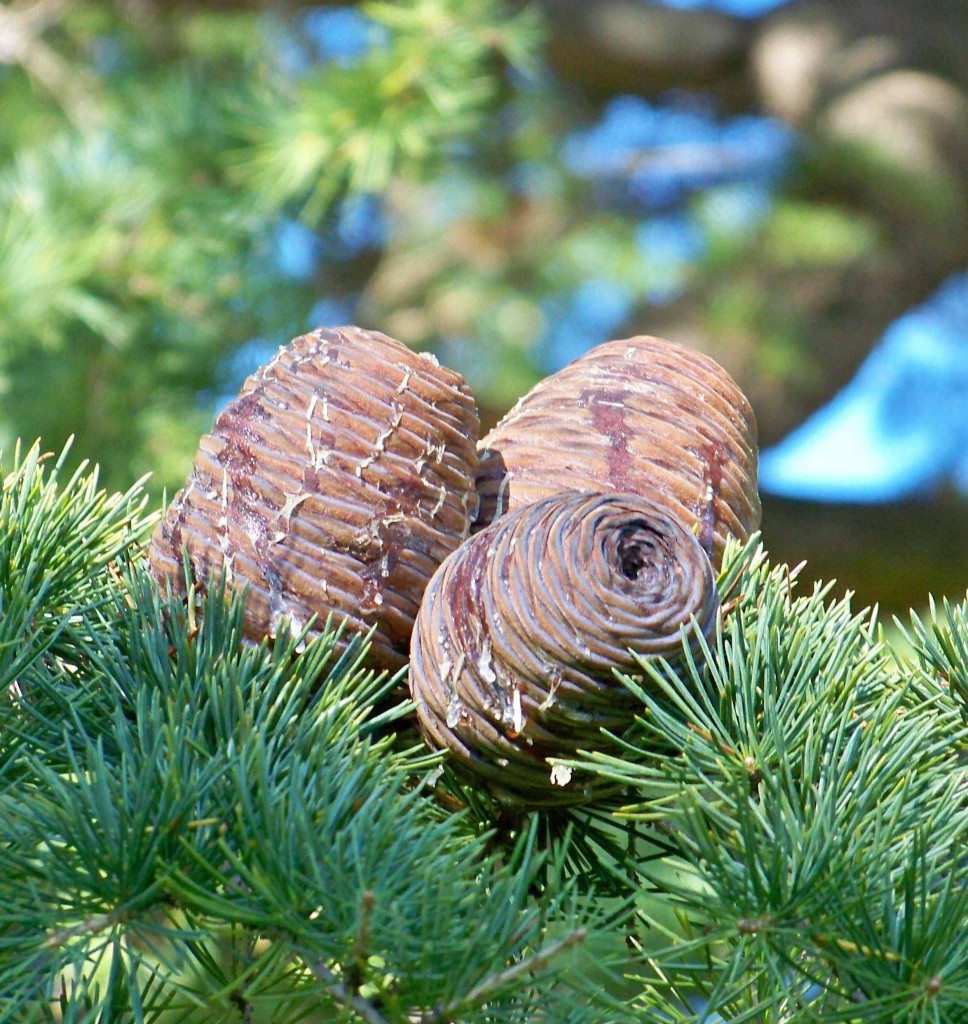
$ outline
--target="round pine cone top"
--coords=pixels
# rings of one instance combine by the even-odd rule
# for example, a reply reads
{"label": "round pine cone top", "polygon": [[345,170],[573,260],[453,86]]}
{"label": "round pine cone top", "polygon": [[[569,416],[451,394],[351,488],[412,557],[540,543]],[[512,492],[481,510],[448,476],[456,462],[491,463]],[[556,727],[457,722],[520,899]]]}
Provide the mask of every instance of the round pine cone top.
{"label": "round pine cone top", "polygon": [[328,615],[348,623],[344,639],[375,627],[370,653],[372,667],[397,669],[406,662],[412,628],[424,589],[440,562],[467,537],[476,502],[474,487],[478,418],[475,402],[462,378],[426,354],[417,354],[389,336],[352,327],[318,330],[296,339],[245,381],[240,394],[219,416],[211,433],[203,437],[187,485],[177,494],[150,541],[150,561],[155,574],[181,585],[183,547],[196,577],[203,581],[224,572],[231,586],[248,586],[244,625],[252,640],[301,631],[313,615],[315,633],[322,629]]}
{"label": "round pine cone top", "polygon": [[693,533],[662,507],[637,495],[563,492],[507,514],[469,540],[443,563],[426,591],[413,635],[409,681],[420,728],[430,747],[451,751],[457,768],[510,803],[536,807],[582,802],[596,795],[562,766],[552,767],[548,758],[568,758],[582,748],[602,746],[602,729],[622,731],[633,719],[638,702],[615,676],[616,668],[642,677],[639,659],[679,659],[686,644],[700,658],[699,634],[709,637],[715,628],[719,603],[712,566]]}
{"label": "round pine cone top", "polygon": [[722,367],[709,357],[663,339],[641,336],[598,346],[534,387],[481,442],[481,466],[477,483],[481,506],[476,528],[482,528],[504,513],[566,489],[587,492],[614,491],[641,494],[663,505],[695,533],[716,567],[720,564],[726,536],[746,539],[760,524],[760,505],[757,489],[757,446],[755,418],[747,399]]}

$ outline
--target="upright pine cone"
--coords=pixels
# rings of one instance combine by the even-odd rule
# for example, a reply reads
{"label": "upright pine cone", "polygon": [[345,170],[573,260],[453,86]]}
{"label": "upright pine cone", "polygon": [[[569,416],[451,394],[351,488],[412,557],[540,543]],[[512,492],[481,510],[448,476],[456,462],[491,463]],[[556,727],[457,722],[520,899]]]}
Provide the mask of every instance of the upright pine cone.
{"label": "upright pine cone", "polygon": [[745,540],[760,524],[760,505],[757,490],[757,446],[755,418],[746,398],[725,371],[711,358],[663,339],[642,336],[600,345],[534,387],[481,442],[481,467],[477,484],[481,502],[478,529],[498,516],[565,489],[589,492],[611,491],[642,494],[669,509],[697,535],[716,566],[720,564],[727,535]]}
{"label": "upright pine cone", "polygon": [[561,493],[503,516],[448,557],[431,581],[416,622],[411,651],[410,685],[421,730],[431,748],[450,750],[458,767],[509,801],[531,806],[579,803],[591,795],[560,766],[553,769],[546,758],[566,758],[582,747],[601,745],[601,728],[620,729],[630,722],[635,700],[612,673],[615,668],[642,675],[634,656],[675,658],[683,652],[683,640],[696,643],[691,617],[707,636],[713,629],[719,604],[712,565],[692,532],[661,506],[635,495]]}
{"label": "upright pine cone", "polygon": [[212,433],[203,437],[187,484],[176,496],[151,540],[150,561],[155,574],[181,584],[183,546],[197,577],[204,581],[223,570],[231,584],[249,587],[244,624],[252,639],[300,630],[315,615],[317,632],[331,613],[337,622],[346,619],[349,635],[376,627],[371,649],[371,665],[395,670],[405,663],[414,620],[426,584],[442,560],[468,536],[473,513],[478,417],[474,400],[460,376],[384,334],[348,327],[314,332],[296,339],[245,381],[240,396],[219,415]]}

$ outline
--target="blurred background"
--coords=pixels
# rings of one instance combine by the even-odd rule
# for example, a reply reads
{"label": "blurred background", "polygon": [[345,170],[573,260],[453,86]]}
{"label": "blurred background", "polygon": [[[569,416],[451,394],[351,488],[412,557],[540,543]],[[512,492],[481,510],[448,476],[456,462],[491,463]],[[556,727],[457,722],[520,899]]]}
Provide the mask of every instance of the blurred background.
{"label": "blurred background", "polygon": [[963,0],[539,0],[407,0],[336,5],[282,0],[10,0],[0,4],[0,448],[39,436],[53,449],[75,433],[74,453],[99,461],[106,485],[120,490],[149,470],[157,496],[182,485],[199,439],[245,376],[293,336],[316,326],[358,322],[435,353],[468,377],[489,426],[538,379],[601,341],[638,333],[665,335],[714,355],[748,393],[760,422],[765,541],[776,560],[808,561],[805,577],[831,579],[891,612],[924,604],[928,592],[963,597],[968,583],[968,9]]}

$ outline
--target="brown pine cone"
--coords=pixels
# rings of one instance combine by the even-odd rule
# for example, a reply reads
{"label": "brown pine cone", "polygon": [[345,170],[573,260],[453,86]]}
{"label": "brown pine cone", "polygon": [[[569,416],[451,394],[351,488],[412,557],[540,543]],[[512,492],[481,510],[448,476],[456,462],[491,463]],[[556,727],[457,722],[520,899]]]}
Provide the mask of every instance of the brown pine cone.
{"label": "brown pine cone", "polygon": [[498,516],[565,489],[588,492],[612,491],[641,494],[664,506],[695,532],[718,568],[727,535],[744,540],[760,526],[760,505],[757,489],[757,446],[755,418],[747,400],[726,372],[709,357],[662,339],[641,336],[600,345],[534,387],[481,442],[481,467],[477,483],[481,506],[476,528],[484,527]]}
{"label": "brown pine cone", "polygon": [[443,563],[427,588],[413,634],[409,679],[421,730],[431,748],[450,750],[457,766],[509,802],[537,806],[580,802],[592,795],[559,766],[553,770],[546,759],[568,757],[581,748],[601,746],[601,729],[620,730],[630,722],[636,701],[612,673],[617,668],[641,677],[641,670],[629,650],[645,658],[681,656],[684,638],[697,648],[692,616],[707,637],[714,628],[719,603],[712,566],[693,533],[659,505],[636,495],[564,493],[509,513],[469,540]]}
{"label": "brown pine cone", "polygon": [[183,545],[197,578],[204,581],[224,570],[230,585],[249,587],[244,626],[252,640],[301,630],[314,615],[318,633],[331,613],[337,623],[346,618],[348,636],[375,628],[369,664],[394,670],[405,664],[412,628],[424,588],[441,561],[467,537],[476,502],[474,486],[478,416],[474,399],[460,376],[384,334],[346,327],[318,330],[294,340],[244,383],[240,396],[220,414],[211,433],[203,437],[187,485],[176,496],[151,540],[150,561],[155,574],[181,585]]}

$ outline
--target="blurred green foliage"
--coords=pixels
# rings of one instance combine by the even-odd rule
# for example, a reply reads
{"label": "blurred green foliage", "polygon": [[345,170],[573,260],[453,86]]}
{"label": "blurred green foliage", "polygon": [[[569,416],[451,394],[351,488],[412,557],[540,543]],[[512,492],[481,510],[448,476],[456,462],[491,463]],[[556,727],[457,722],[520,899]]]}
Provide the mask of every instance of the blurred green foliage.
{"label": "blurred green foliage", "polygon": [[[470,379],[487,425],[554,364],[618,332],[664,333],[672,300],[679,336],[708,348],[732,371],[758,407],[789,410],[788,395],[814,386],[822,370],[809,356],[808,307],[787,284],[806,275],[833,280],[880,250],[877,227],[795,185],[742,228],[721,213],[724,196],[714,187],[693,190],[681,202],[701,241],[688,258],[665,259],[662,240],[642,232],[644,212],[603,199],[601,184],[578,176],[563,156],[563,141],[595,118],[600,100],[553,76],[544,61],[545,25],[537,9],[495,0],[412,0],[361,3],[368,44],[349,59],[318,52],[301,5],[16,1],[0,10],[17,55],[0,68],[0,450],[19,437],[59,449],[69,436],[100,465],[104,482],[117,490],[149,471],[154,495],[181,486],[199,438],[258,355],[321,323],[320,302],[422,349],[432,349]],[[387,230],[347,246],[339,238],[348,198],[375,199]],[[281,226],[294,224],[321,249],[303,274],[280,262]],[[605,309],[604,317],[572,331],[576,298]],[[696,147],[685,146],[671,161],[694,159]],[[716,151],[698,157],[715,166]]]}
{"label": "blurred green foliage", "polygon": [[[457,144],[468,144],[499,103],[507,65],[528,66],[539,38],[533,15],[511,17],[497,0],[409,0],[365,7],[386,38],[355,63],[319,62],[298,75],[282,66],[296,29],[283,15],[244,10],[155,9],[140,19],[115,4],[11,5],[3,28],[22,43],[23,59],[0,69],[0,107],[7,130],[0,144],[0,446],[9,448],[15,436],[36,437],[53,447],[75,433],[78,450],[95,453],[107,482],[116,488],[151,469],[155,487],[179,485],[199,436],[211,420],[225,356],[253,337],[281,343],[307,327],[310,308],[329,290],[325,281],[288,277],[277,264],[273,234],[280,217],[300,216],[313,229],[325,228],[339,199],[351,191],[384,191],[394,182],[438,173]],[[50,24],[30,14],[50,5]]]}

